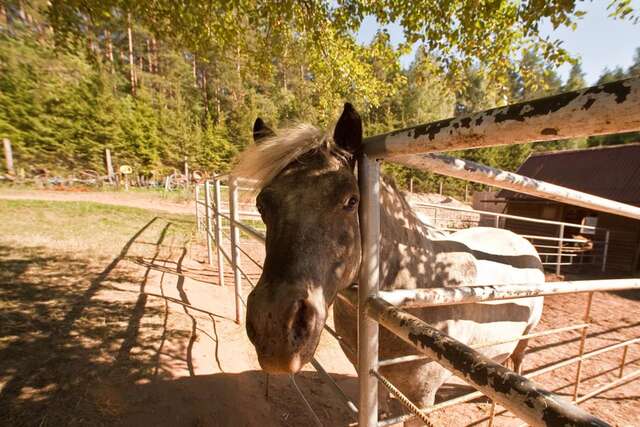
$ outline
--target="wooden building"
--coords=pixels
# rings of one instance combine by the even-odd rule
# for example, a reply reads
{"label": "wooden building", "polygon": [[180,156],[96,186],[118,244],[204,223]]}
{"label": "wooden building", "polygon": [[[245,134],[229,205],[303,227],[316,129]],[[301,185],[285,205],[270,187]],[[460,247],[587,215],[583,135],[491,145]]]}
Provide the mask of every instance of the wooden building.
{"label": "wooden building", "polygon": [[[586,149],[538,153],[530,156],[518,170],[518,174],[640,207],[640,143]],[[503,190],[497,196],[506,202],[505,212],[509,214],[549,220],[591,225],[598,227],[597,236],[589,236],[589,230],[569,229],[564,230],[564,236],[570,239],[578,234],[601,241],[604,248],[604,239],[608,236],[608,246],[604,263],[606,273],[620,273],[629,274],[640,272],[640,221],[512,192]],[[517,221],[507,221],[505,226],[517,233],[554,236],[558,236],[558,226],[549,224],[534,224]]]}

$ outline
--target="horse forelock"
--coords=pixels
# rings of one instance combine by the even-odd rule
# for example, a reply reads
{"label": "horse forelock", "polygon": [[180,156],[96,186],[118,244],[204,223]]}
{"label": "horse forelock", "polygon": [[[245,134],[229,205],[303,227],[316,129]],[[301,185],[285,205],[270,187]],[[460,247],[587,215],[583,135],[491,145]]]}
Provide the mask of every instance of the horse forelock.
{"label": "horse forelock", "polygon": [[278,131],[278,135],[270,137],[250,146],[239,155],[238,161],[231,174],[235,176],[249,179],[253,181],[253,187],[258,191],[267,185],[290,164],[307,153],[314,151],[324,154],[331,163],[337,162],[346,164],[351,156],[348,152],[342,149],[335,144],[330,134],[308,124],[302,124],[295,127]]}

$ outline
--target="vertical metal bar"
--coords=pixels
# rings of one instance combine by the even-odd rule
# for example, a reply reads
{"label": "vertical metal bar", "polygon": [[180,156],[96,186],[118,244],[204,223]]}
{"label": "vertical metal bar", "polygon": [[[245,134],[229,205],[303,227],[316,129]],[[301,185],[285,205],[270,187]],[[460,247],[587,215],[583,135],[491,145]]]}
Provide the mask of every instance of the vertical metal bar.
{"label": "vertical metal bar", "polygon": [[565,226],[564,223],[559,225],[559,236],[557,261],[556,270],[556,275],[560,275],[561,273],[562,256],[563,246],[563,242]]}
{"label": "vertical metal bar", "polygon": [[[205,196],[205,212],[206,230],[207,252],[209,266],[213,264],[212,249],[211,211],[210,188],[210,182],[206,181],[204,186]],[[198,204],[196,202],[196,210]]]}
{"label": "vertical metal bar", "polygon": [[196,184],[194,188],[195,208],[195,214],[197,230],[198,232],[202,231],[202,226],[200,217],[199,213],[200,191],[200,185]]}
{"label": "vertical metal bar", "polygon": [[497,215],[495,215],[494,224],[495,228],[500,228],[500,217]]}
{"label": "vertical metal bar", "polygon": [[492,400],[492,403],[490,409],[489,419],[488,423],[488,427],[493,427],[494,423],[495,416],[496,404],[495,400]]}
{"label": "vertical metal bar", "polygon": [[624,370],[624,366],[626,362],[627,355],[628,349],[628,345],[624,347],[621,361],[619,371],[619,375],[618,373],[619,378],[622,378]]}
{"label": "vertical metal bar", "polygon": [[219,285],[224,287],[224,256],[222,246],[223,239],[222,216],[220,215],[221,207],[221,202],[220,179],[214,179],[214,199],[215,221],[215,235],[217,250],[218,272]]}
{"label": "vertical metal bar", "polygon": [[602,272],[606,272],[606,267],[608,252],[609,247],[610,231],[606,229],[605,238],[604,249],[603,253]]}
{"label": "vertical metal bar", "polygon": [[[583,361],[582,357],[584,353],[585,343],[588,327],[588,326],[582,329],[579,351],[578,356],[579,354],[580,359],[577,364],[576,379],[573,394],[573,400],[576,401],[578,396],[581,378],[581,370]],[[593,296],[593,292],[589,292],[588,297],[585,313],[584,319],[584,323],[588,324],[590,321],[590,313],[592,304]]]}
{"label": "vertical metal bar", "polygon": [[378,387],[377,380],[373,373],[377,371],[378,359],[378,323],[367,316],[366,311],[367,306],[366,302],[369,297],[377,295],[379,284],[380,207],[380,180],[379,163],[363,154],[358,161],[358,173],[361,201],[359,209],[359,213],[362,247],[362,257],[358,290],[358,366],[359,388],[359,408],[358,421],[360,427],[373,427],[378,425]]}
{"label": "vertical metal bar", "polygon": [[241,265],[240,253],[238,247],[240,244],[240,228],[235,224],[239,221],[238,202],[238,190],[237,179],[232,176],[229,179],[229,193],[230,223],[231,251],[233,264],[234,276],[235,307],[236,309],[236,323],[241,324],[242,312],[241,289],[242,286]]}

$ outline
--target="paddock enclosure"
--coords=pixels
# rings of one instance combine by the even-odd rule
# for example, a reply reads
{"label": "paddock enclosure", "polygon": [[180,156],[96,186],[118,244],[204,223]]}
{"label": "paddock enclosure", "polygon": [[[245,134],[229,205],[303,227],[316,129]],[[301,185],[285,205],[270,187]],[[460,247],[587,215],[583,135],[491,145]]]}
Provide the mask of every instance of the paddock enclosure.
{"label": "paddock enclosure", "polygon": [[[516,285],[471,286],[379,292],[379,198],[380,162],[386,161],[551,200],[640,220],[640,208],[525,177],[435,152],[579,137],[640,130],[640,78],[633,78],[528,102],[506,106],[471,115],[440,121],[366,138],[362,155],[358,159],[358,178],[361,196],[360,217],[363,257],[358,287],[344,292],[338,296],[358,308],[358,349],[351,349],[358,354],[359,402],[352,402],[316,361],[312,364],[328,380],[360,426],[386,426],[416,418],[432,426],[430,414],[485,395],[492,403],[484,420],[491,426],[496,415],[508,411],[529,425],[610,425],[601,419],[610,414],[589,413],[578,406],[585,401],[640,377],[640,369],[630,370],[630,350],[640,342],[639,335],[594,348],[589,347],[590,328],[602,321],[591,317],[595,308],[609,300],[605,292],[640,290],[640,278],[578,280]],[[481,355],[477,350],[461,343],[405,312],[401,308],[482,302],[544,295],[553,297],[571,293],[584,302],[579,321],[565,323],[555,318],[555,325],[519,338],[548,338],[572,331],[579,334],[577,353],[573,356],[548,363],[521,376]],[[231,176],[220,176],[196,188],[196,214],[198,226],[206,235],[209,264],[217,264],[219,280],[223,284],[225,268],[232,268],[235,291],[236,322],[242,323],[244,306],[242,283],[254,284],[242,263],[248,260],[256,269],[261,267],[260,260],[241,242],[250,240],[263,244],[264,234],[259,218],[250,202],[241,203],[238,195],[252,184]],[[432,358],[477,390],[440,403],[430,408],[419,408],[407,399],[378,371],[378,367],[407,362],[422,357]],[[424,355],[385,360],[378,359],[378,332],[380,325],[398,335]],[[617,360],[614,378],[594,388],[586,389],[583,383],[585,366],[609,352],[615,352]],[[572,365],[575,369],[566,398],[553,393],[530,380]],[[379,419],[378,386],[386,388],[410,413]],[[560,250],[548,256],[557,260],[558,269],[568,255]],[[613,330],[633,327],[631,314],[628,324],[617,325]],[[607,255],[604,244],[599,263]],[[341,340],[329,326],[326,331]]]}

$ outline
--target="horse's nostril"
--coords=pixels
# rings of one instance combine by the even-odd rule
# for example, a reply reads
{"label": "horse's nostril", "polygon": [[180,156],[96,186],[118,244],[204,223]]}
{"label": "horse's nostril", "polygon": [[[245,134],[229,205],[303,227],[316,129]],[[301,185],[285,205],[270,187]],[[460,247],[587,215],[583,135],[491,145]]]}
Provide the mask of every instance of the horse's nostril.
{"label": "horse's nostril", "polygon": [[315,310],[311,304],[305,300],[299,300],[294,304],[294,308],[290,322],[290,337],[294,348],[298,348],[300,346],[310,337],[315,321]]}

